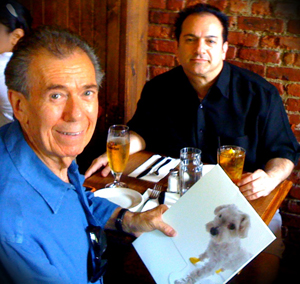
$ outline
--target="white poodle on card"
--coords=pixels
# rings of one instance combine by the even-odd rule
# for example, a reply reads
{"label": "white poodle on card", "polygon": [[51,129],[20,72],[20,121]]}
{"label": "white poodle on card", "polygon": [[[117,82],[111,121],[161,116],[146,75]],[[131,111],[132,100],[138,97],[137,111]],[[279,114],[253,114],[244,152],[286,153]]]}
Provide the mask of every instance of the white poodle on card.
{"label": "white poodle on card", "polygon": [[247,234],[250,227],[250,219],[249,215],[240,211],[235,204],[230,204],[228,205],[222,205],[217,207],[214,211],[215,216],[214,220],[206,224],[206,231],[210,233],[210,241],[206,250],[197,257],[191,257],[190,261],[195,267],[186,277],[175,281],[175,284],[181,284],[185,283],[192,284],[196,283],[198,280],[218,274],[225,270],[230,270],[235,271],[240,268],[242,264],[246,262],[251,258],[251,254],[241,247],[241,239],[247,237]]}

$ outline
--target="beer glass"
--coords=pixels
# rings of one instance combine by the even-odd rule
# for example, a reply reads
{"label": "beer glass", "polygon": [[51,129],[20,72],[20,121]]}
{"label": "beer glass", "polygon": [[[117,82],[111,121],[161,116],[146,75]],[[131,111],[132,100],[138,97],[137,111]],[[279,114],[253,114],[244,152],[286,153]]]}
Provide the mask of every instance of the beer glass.
{"label": "beer glass", "polygon": [[114,181],[106,185],[105,187],[128,187],[124,182],[119,181],[128,161],[129,155],[130,142],[129,137],[129,127],[125,125],[113,125],[108,129],[107,146],[107,150],[108,162],[112,173],[114,177]]}
{"label": "beer glass", "polygon": [[243,171],[245,158],[245,154],[246,152],[244,148],[238,146],[228,145],[223,145],[225,146],[221,146],[218,150],[217,157],[218,163],[226,173],[232,181],[236,184],[240,181]]}

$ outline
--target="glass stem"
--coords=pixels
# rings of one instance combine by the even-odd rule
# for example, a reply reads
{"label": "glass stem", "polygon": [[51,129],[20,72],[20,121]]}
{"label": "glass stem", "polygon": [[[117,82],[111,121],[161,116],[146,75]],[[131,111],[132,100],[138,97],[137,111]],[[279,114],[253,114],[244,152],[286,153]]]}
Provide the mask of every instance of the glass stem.
{"label": "glass stem", "polygon": [[120,179],[122,175],[122,173],[114,173],[114,179],[115,177],[114,184],[118,184],[120,181]]}

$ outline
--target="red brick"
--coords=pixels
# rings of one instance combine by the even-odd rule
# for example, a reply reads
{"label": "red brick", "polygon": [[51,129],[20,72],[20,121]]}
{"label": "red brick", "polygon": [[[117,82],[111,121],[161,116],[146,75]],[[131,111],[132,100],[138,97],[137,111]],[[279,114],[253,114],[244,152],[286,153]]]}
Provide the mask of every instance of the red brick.
{"label": "red brick", "polygon": [[300,48],[300,37],[280,37],[280,46],[283,48],[299,50]]}
{"label": "red brick", "polygon": [[222,11],[224,11],[227,6],[228,2],[227,0],[208,0],[207,3],[216,7]]}
{"label": "red brick", "polygon": [[289,114],[289,118],[290,124],[294,124],[296,125],[300,124],[300,115],[296,114]]}
{"label": "red brick", "polygon": [[276,51],[271,50],[267,50],[263,49],[264,50],[254,49],[250,49],[242,48],[239,53],[238,56],[239,58],[250,61],[265,63],[280,63],[280,53]]}
{"label": "red brick", "polygon": [[171,55],[162,54],[152,53],[148,53],[148,60],[147,60],[149,65],[163,66],[172,67],[175,65],[175,56]]}
{"label": "red brick", "polygon": [[282,17],[289,18],[293,17],[292,18],[297,16],[298,5],[295,4],[297,3],[292,3],[280,2],[275,4],[274,15],[277,17]]}
{"label": "red brick", "polygon": [[159,38],[167,39],[171,38],[173,34],[172,32],[172,28],[170,27],[156,25],[152,25],[150,24],[148,28],[148,37]]}
{"label": "red brick", "polygon": [[252,14],[256,15],[260,15],[264,16],[268,15],[269,17],[271,14],[270,2],[268,1],[262,1],[264,2],[253,3],[252,6]]}
{"label": "red brick", "polygon": [[228,24],[229,28],[236,28],[237,26],[237,17],[235,16],[229,16],[228,18],[229,22]]}
{"label": "red brick", "polygon": [[300,143],[300,130],[298,130],[296,129],[294,133],[296,138],[299,143]]}
{"label": "red brick", "polygon": [[283,95],[284,93],[284,88],[283,84],[275,82],[269,82],[272,84],[276,87],[280,95]]}
{"label": "red brick", "polygon": [[231,46],[230,45],[226,54],[226,58],[227,60],[232,59],[234,59],[236,57],[237,49],[236,47]]}
{"label": "red brick", "polygon": [[283,63],[286,65],[290,65],[294,64],[295,60],[295,56],[296,57],[294,53],[285,53],[283,57]]}
{"label": "red brick", "polygon": [[168,0],[167,3],[167,9],[177,11],[181,10],[184,6],[184,1],[182,0]]}
{"label": "red brick", "polygon": [[261,65],[260,65],[249,63],[239,62],[241,61],[228,60],[228,62],[229,62],[240,67],[247,69],[256,73],[263,77],[264,77],[265,70],[265,66]]}
{"label": "red brick", "polygon": [[175,22],[176,16],[177,18],[177,14],[178,13],[157,12],[159,11],[150,11],[149,16],[149,21],[150,23],[161,24],[166,24],[173,25]]}
{"label": "red brick", "polygon": [[291,213],[298,213],[299,215],[300,211],[300,200],[292,199],[285,199],[281,207],[284,211],[287,211]]}
{"label": "red brick", "polygon": [[296,56],[294,63],[295,68],[296,67],[300,67],[300,53],[297,53]]}
{"label": "red brick", "polygon": [[242,32],[237,32],[231,31],[228,36],[228,40],[230,44],[246,46],[247,47],[257,47],[259,42],[259,36],[256,36],[258,35]]}
{"label": "red brick", "polygon": [[200,3],[205,3],[208,1],[202,0],[187,0],[186,3],[186,7],[194,5]]}
{"label": "red brick", "polygon": [[240,14],[249,12],[249,6],[247,1],[235,0],[230,0],[228,1],[229,11],[231,13],[235,13]]}
{"label": "red brick", "polygon": [[166,0],[149,0],[149,9],[153,8],[156,9],[165,9],[166,7]]}
{"label": "red brick", "polygon": [[[288,95],[292,96],[296,96],[300,97],[300,84],[289,84],[287,87],[287,89]],[[300,109],[299,110],[300,112]]]}
{"label": "red brick", "polygon": [[266,19],[255,17],[239,17],[238,20],[238,29],[249,30],[261,31],[276,32],[280,33],[284,31],[283,30],[284,23],[282,20],[278,19]]}
{"label": "red brick", "polygon": [[160,40],[154,39],[148,41],[148,50],[150,51],[154,51],[171,53],[175,53],[177,49],[177,43],[176,41],[166,40]]}
{"label": "red brick", "polygon": [[286,212],[282,212],[281,217],[282,215],[282,220],[285,225],[285,226],[289,226],[297,228],[300,228],[300,215],[288,213]]}
{"label": "red brick", "polygon": [[289,194],[290,197],[295,198],[299,200],[300,200],[300,187],[298,186],[293,186],[290,191]]}
{"label": "red brick", "polygon": [[170,71],[170,68],[164,67],[157,67],[151,66],[149,72],[149,79],[151,79],[158,75],[159,75],[168,71],[169,69]]}
{"label": "red brick", "polygon": [[279,47],[279,37],[275,36],[265,36],[261,38],[261,45],[262,47],[277,48]]}
{"label": "red brick", "polygon": [[288,98],[286,104],[286,110],[289,111],[299,111],[300,109],[300,99],[298,99]]}
{"label": "red brick", "polygon": [[300,75],[300,69],[296,69],[284,67],[268,67],[267,70],[267,76],[268,78],[279,79],[289,81],[299,81]]}
{"label": "red brick", "polygon": [[287,26],[287,30],[289,33],[300,34],[300,20],[298,19],[296,20],[291,20],[289,21]]}

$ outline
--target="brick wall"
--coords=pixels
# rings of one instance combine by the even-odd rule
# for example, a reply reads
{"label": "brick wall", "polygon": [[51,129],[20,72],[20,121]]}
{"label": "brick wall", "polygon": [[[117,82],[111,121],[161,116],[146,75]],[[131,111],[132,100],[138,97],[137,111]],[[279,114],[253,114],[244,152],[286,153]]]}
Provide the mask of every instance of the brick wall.
{"label": "brick wall", "polygon": [[[284,103],[291,124],[295,124],[295,135],[300,143],[300,1],[296,0],[213,0],[202,1],[196,0],[149,0],[148,76],[149,79],[172,68],[178,64],[176,60],[175,52],[177,44],[173,34],[173,25],[177,12],[186,6],[201,2],[214,5],[227,14],[230,20],[229,37],[229,49],[227,55],[227,60],[232,63],[251,70],[259,74],[277,87]],[[288,253],[293,257],[299,255],[300,247],[300,163],[290,177],[295,185],[281,207],[284,225],[284,237]]]}

